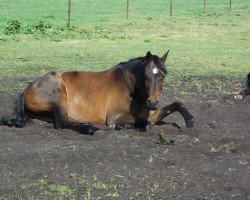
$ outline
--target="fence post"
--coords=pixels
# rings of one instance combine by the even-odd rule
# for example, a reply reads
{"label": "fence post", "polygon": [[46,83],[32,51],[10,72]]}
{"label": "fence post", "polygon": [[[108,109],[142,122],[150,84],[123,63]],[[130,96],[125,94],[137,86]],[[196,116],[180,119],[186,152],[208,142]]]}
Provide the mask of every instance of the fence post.
{"label": "fence post", "polygon": [[68,29],[70,29],[71,17],[71,0],[68,0],[68,22],[67,26],[68,24]]}
{"label": "fence post", "polygon": [[206,16],[206,0],[204,0],[204,16]]}
{"label": "fence post", "polygon": [[170,16],[172,16],[172,0],[170,0]]}
{"label": "fence post", "polygon": [[127,0],[126,3],[126,17],[128,20],[129,12],[129,0]]}

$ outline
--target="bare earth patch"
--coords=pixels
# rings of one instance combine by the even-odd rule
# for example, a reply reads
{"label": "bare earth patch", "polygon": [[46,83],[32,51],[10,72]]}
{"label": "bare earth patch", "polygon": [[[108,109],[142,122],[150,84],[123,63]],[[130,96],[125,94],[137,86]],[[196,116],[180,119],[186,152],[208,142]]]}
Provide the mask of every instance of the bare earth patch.
{"label": "bare earth patch", "polygon": [[[233,94],[207,101],[196,98],[187,98],[182,101],[196,118],[195,129],[187,129],[181,116],[177,113],[166,118],[162,124],[154,126],[149,132],[139,132],[135,130],[108,131],[102,130],[96,132],[93,136],[80,133],[69,129],[59,130],[54,130],[52,124],[36,120],[32,124],[21,129],[0,126],[0,199],[118,199],[234,199],[250,199],[250,97],[242,101],[233,99]],[[10,116],[13,97],[11,93],[0,92],[0,117]],[[167,104],[179,99],[165,89],[162,98],[162,104]]]}

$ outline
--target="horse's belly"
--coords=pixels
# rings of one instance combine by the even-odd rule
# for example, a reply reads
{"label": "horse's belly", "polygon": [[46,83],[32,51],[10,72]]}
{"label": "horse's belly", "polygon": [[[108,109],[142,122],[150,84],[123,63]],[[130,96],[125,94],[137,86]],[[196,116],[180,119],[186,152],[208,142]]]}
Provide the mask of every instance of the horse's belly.
{"label": "horse's belly", "polygon": [[92,102],[89,102],[89,103],[80,98],[74,98],[68,102],[68,117],[74,121],[76,121],[82,123],[86,123],[99,124],[104,125],[106,122],[106,114],[105,109],[104,107],[100,105],[96,105]]}

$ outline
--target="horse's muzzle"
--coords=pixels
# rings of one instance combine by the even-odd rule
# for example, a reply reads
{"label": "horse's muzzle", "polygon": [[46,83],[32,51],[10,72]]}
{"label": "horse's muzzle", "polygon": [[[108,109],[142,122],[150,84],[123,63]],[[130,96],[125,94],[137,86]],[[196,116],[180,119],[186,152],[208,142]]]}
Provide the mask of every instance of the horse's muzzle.
{"label": "horse's muzzle", "polygon": [[148,105],[149,109],[154,110],[158,109],[158,105],[159,101],[152,101],[148,99],[147,102],[147,107]]}

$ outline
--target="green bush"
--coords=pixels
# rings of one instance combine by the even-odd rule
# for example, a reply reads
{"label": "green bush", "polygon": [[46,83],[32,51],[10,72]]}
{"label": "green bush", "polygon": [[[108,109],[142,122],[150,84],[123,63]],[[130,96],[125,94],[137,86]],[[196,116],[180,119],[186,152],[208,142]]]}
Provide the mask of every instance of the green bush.
{"label": "green bush", "polygon": [[5,34],[8,35],[19,33],[21,29],[21,23],[20,21],[15,19],[14,21],[14,19],[10,19],[7,23],[7,24],[4,31]]}
{"label": "green bush", "polygon": [[47,31],[45,30],[51,28],[51,25],[50,24],[46,22],[41,20],[42,21],[39,21],[36,25],[35,23],[34,28],[38,31],[39,31],[43,34]]}

